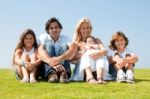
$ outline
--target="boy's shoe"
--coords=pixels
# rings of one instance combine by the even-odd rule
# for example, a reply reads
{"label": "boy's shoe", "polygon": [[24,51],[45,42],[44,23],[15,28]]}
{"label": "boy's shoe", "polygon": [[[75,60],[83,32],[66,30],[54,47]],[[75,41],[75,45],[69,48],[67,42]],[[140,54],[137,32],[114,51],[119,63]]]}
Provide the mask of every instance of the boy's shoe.
{"label": "boy's shoe", "polygon": [[59,82],[62,83],[68,83],[69,81],[68,77],[67,72],[62,72],[60,76],[60,78]]}
{"label": "boy's shoe", "polygon": [[53,72],[49,74],[48,77],[48,82],[50,83],[54,83],[58,82],[58,76],[56,72]]}
{"label": "boy's shoe", "polygon": [[123,70],[118,70],[117,75],[117,79],[115,80],[119,83],[124,82],[126,82],[125,76],[125,72],[124,74]]}
{"label": "boy's shoe", "polygon": [[133,83],[135,83],[134,79],[134,75],[132,70],[127,70],[126,75],[127,79],[127,83],[135,84]]}

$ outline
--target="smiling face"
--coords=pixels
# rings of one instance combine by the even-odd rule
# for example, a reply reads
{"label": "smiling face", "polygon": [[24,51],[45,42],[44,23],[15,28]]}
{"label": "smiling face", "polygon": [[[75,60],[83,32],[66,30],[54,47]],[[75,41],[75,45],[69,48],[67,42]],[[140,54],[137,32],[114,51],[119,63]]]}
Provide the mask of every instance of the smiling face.
{"label": "smiling face", "polygon": [[51,37],[54,41],[57,41],[60,35],[61,30],[57,22],[52,22],[49,27],[49,30],[48,30]]}
{"label": "smiling face", "polygon": [[126,45],[126,39],[125,41],[124,37],[120,36],[118,36],[115,41],[115,45],[117,49],[117,50],[121,50],[121,51],[125,49]]}
{"label": "smiling face", "polygon": [[34,38],[33,35],[29,34],[27,34],[24,38],[24,40],[23,40],[25,48],[29,49],[33,47],[34,42]]}
{"label": "smiling face", "polygon": [[89,24],[85,22],[83,23],[82,23],[79,30],[81,34],[82,40],[84,40],[85,41],[87,37],[91,35],[91,31],[92,31],[90,24]]}

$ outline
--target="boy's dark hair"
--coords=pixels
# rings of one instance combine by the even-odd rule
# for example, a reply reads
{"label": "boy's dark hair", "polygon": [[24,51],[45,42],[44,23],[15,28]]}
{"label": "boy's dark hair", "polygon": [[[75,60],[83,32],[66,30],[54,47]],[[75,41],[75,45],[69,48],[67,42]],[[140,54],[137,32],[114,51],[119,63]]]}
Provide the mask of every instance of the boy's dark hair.
{"label": "boy's dark hair", "polygon": [[60,29],[64,29],[63,28],[61,24],[58,20],[57,18],[54,17],[50,18],[46,23],[45,30],[49,35],[49,30],[48,32],[50,24],[54,22],[57,22]]}

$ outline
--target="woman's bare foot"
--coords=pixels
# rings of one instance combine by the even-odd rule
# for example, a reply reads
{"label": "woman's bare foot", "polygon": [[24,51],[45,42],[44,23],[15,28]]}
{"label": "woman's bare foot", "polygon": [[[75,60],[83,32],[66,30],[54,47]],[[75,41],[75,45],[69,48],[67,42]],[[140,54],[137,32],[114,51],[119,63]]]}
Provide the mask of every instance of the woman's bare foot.
{"label": "woman's bare foot", "polygon": [[99,84],[106,84],[107,82],[102,79],[103,78],[99,78],[97,79]]}
{"label": "woman's bare foot", "polygon": [[97,80],[96,80],[93,78],[89,78],[87,81],[87,83],[92,84],[98,84]]}

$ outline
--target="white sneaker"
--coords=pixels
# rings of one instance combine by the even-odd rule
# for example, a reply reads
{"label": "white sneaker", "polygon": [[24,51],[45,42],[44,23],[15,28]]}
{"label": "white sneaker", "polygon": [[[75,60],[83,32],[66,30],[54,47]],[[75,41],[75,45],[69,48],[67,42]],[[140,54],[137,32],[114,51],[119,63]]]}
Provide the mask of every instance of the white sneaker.
{"label": "white sneaker", "polygon": [[127,79],[127,83],[135,84],[133,83],[135,83],[134,79],[134,75],[132,70],[127,70],[126,75]]}
{"label": "white sneaker", "polygon": [[115,80],[119,83],[122,82],[126,82],[125,76],[125,72],[124,74],[123,70],[119,69],[121,70],[118,70],[117,75],[117,79]]}

